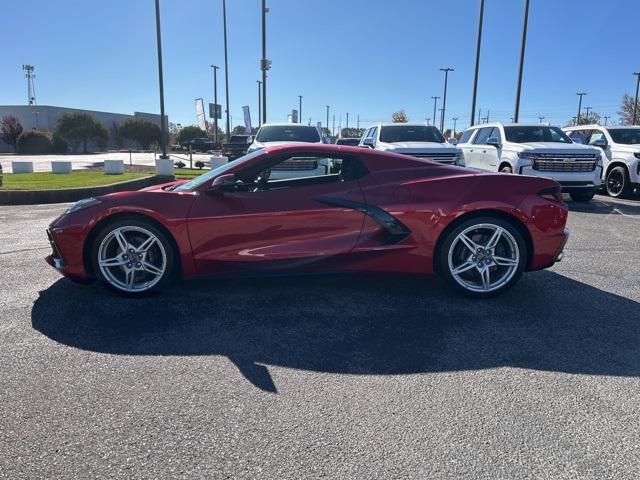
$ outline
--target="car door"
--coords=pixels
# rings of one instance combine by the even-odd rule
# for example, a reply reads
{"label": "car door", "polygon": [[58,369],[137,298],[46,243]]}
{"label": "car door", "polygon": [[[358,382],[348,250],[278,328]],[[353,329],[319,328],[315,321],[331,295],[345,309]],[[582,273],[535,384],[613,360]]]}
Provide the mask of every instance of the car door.
{"label": "car door", "polygon": [[474,133],[478,130],[472,129],[467,129],[461,136],[457,146],[463,153],[465,161],[465,166],[469,167],[473,167],[473,160],[472,156],[474,148],[473,144],[471,143]]}
{"label": "car door", "polygon": [[[359,161],[355,156],[325,155],[297,153],[275,158],[267,155],[265,164],[259,167],[270,168],[295,157],[314,158],[317,162],[330,156],[340,162],[342,171],[326,175],[307,177],[301,171],[300,178],[268,181],[261,189],[246,188],[244,182],[236,190],[215,195],[207,194],[198,195],[189,216],[188,227],[194,258],[199,272],[205,274],[221,273],[230,270],[278,269],[290,267],[308,267],[319,261],[347,253],[354,247],[361,232],[364,216],[363,212],[340,205],[363,204],[364,200],[357,178],[346,171],[363,171],[353,167]],[[243,178],[242,170],[236,175]]]}
{"label": "car door", "polygon": [[486,142],[490,136],[491,132],[493,131],[493,127],[483,127],[479,131],[475,136],[473,142],[473,146],[471,155],[473,168],[484,170],[491,170],[489,162],[488,148],[493,148],[486,144]]}

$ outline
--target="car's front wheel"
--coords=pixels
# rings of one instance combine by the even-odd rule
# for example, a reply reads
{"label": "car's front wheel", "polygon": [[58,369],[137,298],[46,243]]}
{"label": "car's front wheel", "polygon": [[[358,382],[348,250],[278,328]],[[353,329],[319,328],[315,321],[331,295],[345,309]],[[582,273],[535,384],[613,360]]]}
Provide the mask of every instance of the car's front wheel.
{"label": "car's front wheel", "polygon": [[462,293],[476,297],[488,297],[502,292],[510,288],[521,276],[526,266],[527,254],[525,242],[519,231],[508,221],[494,217],[476,217],[463,222],[448,233],[439,251],[439,271],[451,286]]}
{"label": "car's front wheel", "polygon": [[91,254],[93,269],[98,279],[107,286],[118,293],[129,296],[140,296],[166,285],[172,278],[175,257],[172,245],[168,237],[162,230],[148,222],[135,219],[121,219],[110,223],[100,231],[93,242]]}
{"label": "car's front wheel", "polygon": [[615,198],[621,198],[630,193],[631,187],[629,176],[625,168],[621,166],[616,166],[609,171],[607,175],[605,184],[608,195]]}

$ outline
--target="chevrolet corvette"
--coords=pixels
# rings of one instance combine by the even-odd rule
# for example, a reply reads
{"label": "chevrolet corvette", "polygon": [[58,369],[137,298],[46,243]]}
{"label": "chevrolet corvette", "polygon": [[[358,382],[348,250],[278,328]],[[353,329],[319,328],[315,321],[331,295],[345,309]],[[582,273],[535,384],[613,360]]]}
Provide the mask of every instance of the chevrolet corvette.
{"label": "chevrolet corvette", "polygon": [[[568,210],[562,199],[559,183],[549,179],[484,172],[410,156],[355,147],[320,144],[297,144],[263,148],[188,181],[174,181],[137,191],[121,192],[78,201],[46,229],[53,250],[45,260],[66,277],[84,284],[96,280],[122,295],[139,296],[164,287],[176,279],[215,276],[367,271],[440,275],[453,288],[469,296],[487,297],[509,289],[524,272],[547,268],[561,259],[569,233],[565,227]],[[278,169],[298,170],[297,178],[275,179]],[[318,165],[326,165],[325,174],[318,175]]]}

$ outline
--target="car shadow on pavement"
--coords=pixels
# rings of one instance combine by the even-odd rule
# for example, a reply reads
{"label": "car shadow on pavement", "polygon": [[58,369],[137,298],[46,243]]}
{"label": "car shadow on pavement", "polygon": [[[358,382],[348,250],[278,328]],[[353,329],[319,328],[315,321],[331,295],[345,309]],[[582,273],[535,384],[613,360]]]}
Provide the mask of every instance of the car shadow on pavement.
{"label": "car shadow on pavement", "polygon": [[640,217],[640,204],[633,201],[640,201],[640,195],[634,195],[624,200],[615,199],[607,197],[595,197],[591,202],[575,202],[571,201],[567,202],[570,212],[575,212],[601,214],[607,215],[610,214],[620,214],[628,216],[635,216]]}
{"label": "car shadow on pavement", "polygon": [[595,375],[640,376],[640,326],[637,302],[606,292],[547,270],[524,275],[520,283],[506,294],[489,300],[474,300],[457,296],[436,279],[422,277],[355,275],[181,282],[167,292],[141,299],[124,299],[97,286],[79,286],[63,278],[41,293],[32,308],[32,327],[55,341],[73,347],[98,352],[127,355],[222,355],[228,357],[251,383],[266,391],[277,392],[267,365],[324,372],[378,375],[469,370],[507,366],[549,371]]}

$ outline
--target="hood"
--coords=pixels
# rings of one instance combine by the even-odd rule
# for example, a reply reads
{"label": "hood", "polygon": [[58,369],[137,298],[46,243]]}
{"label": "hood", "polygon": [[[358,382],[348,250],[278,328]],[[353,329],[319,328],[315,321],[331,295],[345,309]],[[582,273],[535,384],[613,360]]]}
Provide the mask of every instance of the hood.
{"label": "hood", "polygon": [[433,142],[401,142],[389,143],[379,142],[376,146],[377,148],[389,151],[411,151],[415,152],[434,151],[441,153],[444,151],[456,152],[457,148],[450,144],[445,144]]}
{"label": "hood", "polygon": [[313,142],[303,142],[295,141],[297,142],[287,141],[265,142],[260,142],[254,141],[249,147],[249,152],[250,152],[268,147],[286,145],[304,143],[322,143],[321,141]]}
{"label": "hood", "polygon": [[559,142],[528,142],[530,143],[511,144],[515,150],[539,151],[539,150],[543,153],[599,153],[599,148],[578,144],[570,144]]}

